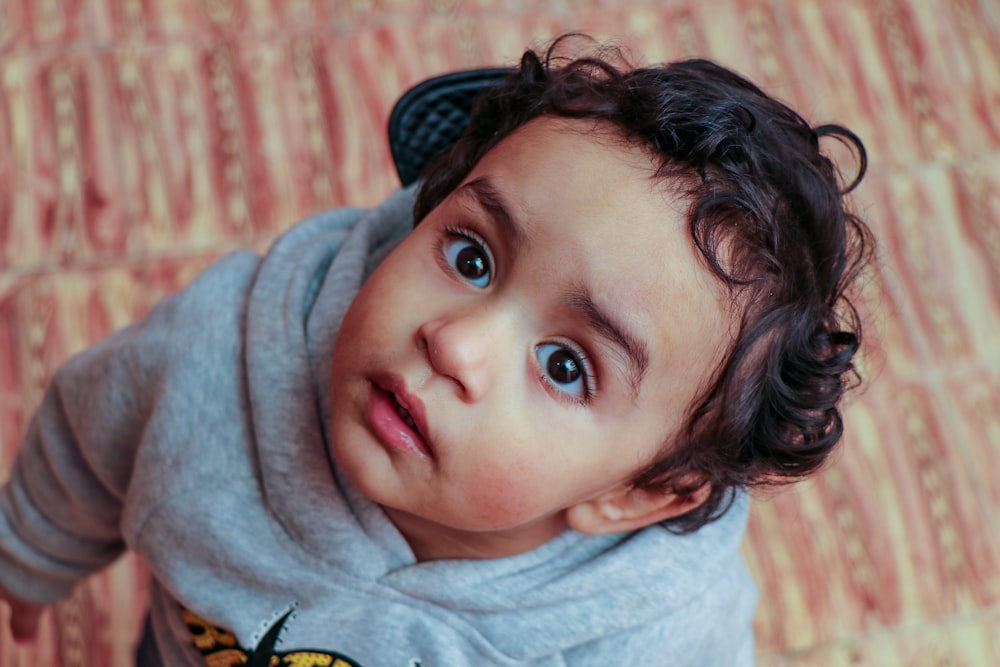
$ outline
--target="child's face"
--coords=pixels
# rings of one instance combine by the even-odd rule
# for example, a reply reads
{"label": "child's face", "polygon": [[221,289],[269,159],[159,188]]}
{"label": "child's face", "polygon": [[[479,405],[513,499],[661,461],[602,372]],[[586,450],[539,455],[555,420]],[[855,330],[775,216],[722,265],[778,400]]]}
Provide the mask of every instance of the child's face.
{"label": "child's face", "polygon": [[654,163],[641,149],[627,146],[586,122],[539,118],[516,131],[487,154],[458,189],[428,215],[367,280],[345,317],[334,352],[332,452],[355,486],[382,506],[421,558],[509,555],[532,549],[572,525],[575,507],[594,507],[627,491],[634,474],[660,454],[665,442],[683,423],[690,403],[706,381],[729,341],[728,301],[722,288],[696,254],[680,205],[653,175]]}

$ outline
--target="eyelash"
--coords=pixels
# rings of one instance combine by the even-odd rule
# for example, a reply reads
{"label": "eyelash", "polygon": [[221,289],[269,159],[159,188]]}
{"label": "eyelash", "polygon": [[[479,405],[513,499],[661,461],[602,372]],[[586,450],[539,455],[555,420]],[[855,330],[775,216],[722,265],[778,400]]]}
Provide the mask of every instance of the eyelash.
{"label": "eyelash", "polygon": [[466,228],[451,226],[445,226],[444,231],[446,235],[452,238],[463,238],[479,245],[485,250],[487,249],[487,243],[476,231]]}

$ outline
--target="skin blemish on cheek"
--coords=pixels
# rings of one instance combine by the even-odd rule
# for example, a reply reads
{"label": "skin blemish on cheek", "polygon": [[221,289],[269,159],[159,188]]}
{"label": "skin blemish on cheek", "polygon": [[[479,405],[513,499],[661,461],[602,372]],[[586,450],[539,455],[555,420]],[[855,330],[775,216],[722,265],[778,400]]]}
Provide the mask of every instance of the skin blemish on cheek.
{"label": "skin blemish on cheek", "polygon": [[657,336],[654,345],[654,349],[658,350],[670,350],[672,343],[672,338],[668,332],[662,330],[657,332]]}

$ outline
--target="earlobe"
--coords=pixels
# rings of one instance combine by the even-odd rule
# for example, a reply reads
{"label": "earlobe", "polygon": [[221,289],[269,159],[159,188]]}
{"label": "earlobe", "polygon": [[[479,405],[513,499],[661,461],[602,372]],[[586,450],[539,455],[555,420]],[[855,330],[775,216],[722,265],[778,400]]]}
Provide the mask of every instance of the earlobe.
{"label": "earlobe", "polygon": [[660,493],[630,486],[624,486],[569,508],[566,515],[568,526],[582,534],[596,535],[629,532],[684,514],[700,506],[707,498],[710,492],[710,486],[705,484],[690,495]]}

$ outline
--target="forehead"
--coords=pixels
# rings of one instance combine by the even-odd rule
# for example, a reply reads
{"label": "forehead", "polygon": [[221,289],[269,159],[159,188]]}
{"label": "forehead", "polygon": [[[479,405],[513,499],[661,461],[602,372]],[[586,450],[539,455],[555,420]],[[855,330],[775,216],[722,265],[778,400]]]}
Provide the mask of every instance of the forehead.
{"label": "forehead", "polygon": [[486,184],[489,195],[506,209],[524,244],[517,258],[531,269],[533,283],[539,292],[556,295],[583,288],[602,309],[635,330],[653,352],[654,366],[680,354],[715,359],[727,328],[726,290],[706,266],[687,229],[686,206],[667,180],[653,177],[658,164],[646,149],[628,143],[614,127],[579,120],[540,118],[518,129],[485,155],[458,191],[475,206],[483,206],[483,191],[475,192],[475,184]]}

